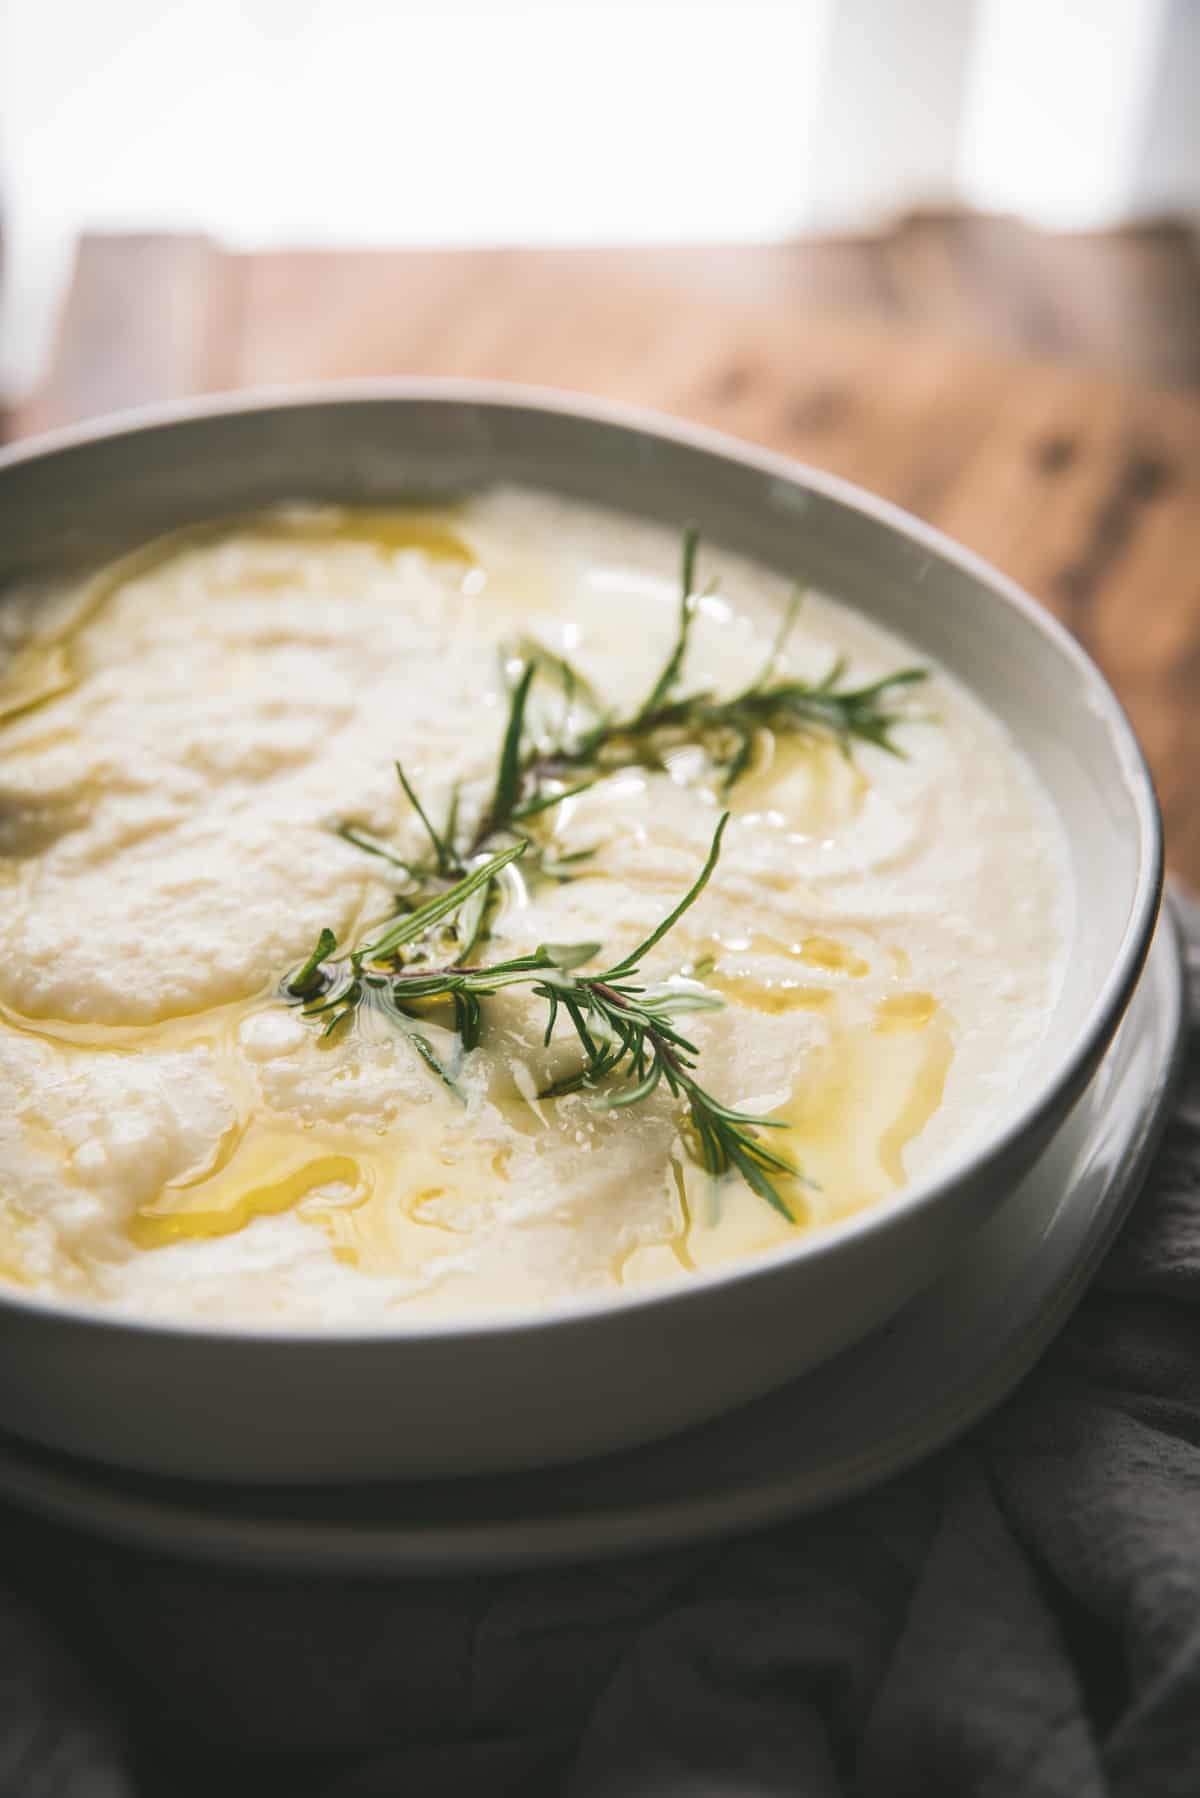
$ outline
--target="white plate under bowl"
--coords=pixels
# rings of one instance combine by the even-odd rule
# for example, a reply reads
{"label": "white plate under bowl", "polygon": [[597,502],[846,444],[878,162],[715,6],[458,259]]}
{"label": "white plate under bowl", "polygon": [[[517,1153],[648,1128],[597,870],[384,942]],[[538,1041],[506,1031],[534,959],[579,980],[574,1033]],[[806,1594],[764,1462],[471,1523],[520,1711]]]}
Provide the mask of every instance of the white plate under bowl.
{"label": "white plate under bowl", "polygon": [[544,1472],[336,1490],[232,1489],[114,1474],[7,1439],[0,1441],[0,1493],[26,1510],[141,1549],[258,1571],[400,1576],[475,1572],[630,1554],[743,1529],[832,1503],[886,1479],[940,1446],[1001,1400],[1025,1374],[1067,1318],[1139,1192],[1169,1112],[1182,1055],[1185,1010],[1181,951],[1173,920],[1164,909],[1140,983],[1112,1046],[1087,1091],[1033,1170],[944,1275],[882,1330],[816,1371],[711,1423],[637,1450]]}

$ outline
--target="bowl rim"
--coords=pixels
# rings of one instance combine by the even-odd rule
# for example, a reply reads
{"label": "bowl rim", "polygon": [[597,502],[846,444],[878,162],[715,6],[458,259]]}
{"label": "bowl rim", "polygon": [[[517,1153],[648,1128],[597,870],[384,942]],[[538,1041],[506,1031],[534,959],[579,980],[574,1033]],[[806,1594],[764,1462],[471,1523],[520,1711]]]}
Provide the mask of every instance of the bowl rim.
{"label": "bowl rim", "polygon": [[546,413],[646,434],[744,466],[832,500],[881,524],[988,589],[1074,665],[1106,727],[1139,826],[1137,866],[1129,915],[1117,954],[1078,1028],[1029,1098],[1012,1109],[996,1128],[901,1191],[763,1254],[720,1265],[693,1281],[557,1300],[543,1307],[469,1316],[360,1324],[298,1325],[143,1316],[102,1303],[0,1288],[0,1310],[85,1329],[126,1330],[150,1337],[188,1338],[231,1349],[240,1344],[313,1350],[493,1338],[593,1324],[681,1302],[698,1303],[744,1283],[782,1277],[799,1264],[821,1261],[856,1239],[883,1234],[909,1213],[947,1199],[953,1190],[984,1173],[1068,1106],[1125,1012],[1148,952],[1163,895],[1164,851],[1161,815],[1148,765],[1129,718],[1111,685],[1083,646],[1045,607],[990,562],[899,506],[844,478],[718,429],[646,407],[552,386],[459,376],[378,376],[250,388],[124,410],[42,432],[0,450],[0,479],[7,470],[65,451],[215,418],[323,407],[438,403]]}

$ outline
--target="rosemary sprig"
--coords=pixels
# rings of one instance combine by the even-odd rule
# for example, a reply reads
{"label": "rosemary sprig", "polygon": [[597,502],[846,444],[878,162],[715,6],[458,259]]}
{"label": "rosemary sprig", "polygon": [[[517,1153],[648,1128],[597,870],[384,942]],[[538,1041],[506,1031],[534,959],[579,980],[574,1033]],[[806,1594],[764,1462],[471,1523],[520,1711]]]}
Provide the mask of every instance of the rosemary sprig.
{"label": "rosemary sprig", "polygon": [[[652,731],[669,742],[673,735],[702,746],[722,777],[722,789],[727,792],[752,765],[757,735],[765,729],[778,735],[827,736],[849,756],[855,741],[868,742],[894,755],[902,755],[891,735],[900,717],[890,704],[901,691],[928,678],[924,668],[907,668],[860,687],[845,684],[846,662],[840,657],[821,681],[773,680],[754,684],[728,700],[715,700],[702,692],[660,709],[652,722]],[[655,750],[643,734],[641,742],[632,742],[633,760],[642,760],[645,747]]]}
{"label": "rosemary sprig", "polygon": [[[848,682],[846,659],[840,656],[819,682],[779,676],[779,665],[804,597],[796,588],[758,678],[736,694],[722,699],[703,689],[679,695],[698,599],[694,589],[700,535],[689,525],[683,538],[678,623],[672,647],[643,704],[626,718],[605,707],[588,680],[566,659],[526,635],[511,646],[504,665],[512,672],[508,709],[492,792],[472,832],[459,841],[459,792],[452,793],[446,824],[439,832],[399,761],[396,775],[430,842],[434,858],[424,863],[403,857],[350,821],[335,826],[345,840],[399,868],[421,897],[436,882],[460,879],[499,841],[524,841],[529,847],[528,871],[560,881],[572,879],[592,849],[556,856],[529,824],[614,771],[633,764],[663,769],[673,748],[700,746],[726,794],[751,767],[761,734],[826,737],[850,755],[856,742],[868,742],[892,754],[902,754],[891,734],[904,715],[894,704],[904,691],[926,678],[926,669],[911,667],[860,686]],[[556,733],[531,717],[531,702],[539,676],[557,686],[564,702]],[[486,934],[488,900],[481,897],[473,938]]]}
{"label": "rosemary sprig", "polygon": [[[585,768],[594,780],[628,765],[662,768],[671,749],[689,745],[702,747],[726,794],[750,768],[761,732],[831,739],[849,756],[856,742],[868,742],[894,755],[902,754],[891,734],[905,715],[895,703],[907,689],[927,678],[927,670],[913,666],[866,684],[850,684],[846,659],[841,656],[818,682],[779,676],[779,665],[804,598],[803,588],[795,588],[765,664],[756,679],[732,697],[720,698],[705,689],[679,695],[698,600],[694,592],[699,537],[691,526],[684,537],[678,624],[673,644],[645,702],[627,717],[603,707],[583,675],[566,659],[526,637],[519,640],[521,712],[523,718],[535,671],[556,682],[566,699],[565,719],[581,707],[590,716],[585,728],[573,734],[565,728],[556,744],[528,743],[519,763],[515,783],[510,762],[507,791],[519,794],[516,805],[535,806],[547,780],[565,784]],[[586,780],[549,795],[550,805],[589,784]]]}
{"label": "rosemary sprig", "polygon": [[[672,646],[642,705],[626,717],[607,707],[571,661],[526,636],[504,658],[510,682],[508,708],[491,794],[472,830],[460,831],[460,790],[451,793],[445,826],[438,830],[400,763],[395,771],[430,843],[432,860],[405,858],[350,821],[335,826],[346,841],[399,869],[409,886],[397,896],[398,915],[373,940],[340,954],[332,931],[323,930],[310,956],[283,985],[284,996],[331,1033],[365,1007],[380,1010],[401,1030],[430,1070],[461,1099],[461,1088],[418,1024],[422,1005],[449,1003],[462,1054],[480,1043],[487,999],[508,986],[524,985],[547,1004],[546,1046],[564,1012],[584,1053],[580,1067],[547,1089],[546,1098],[601,1084],[612,1087],[597,1103],[611,1110],[638,1104],[662,1086],[686,1106],[694,1154],[714,1177],[735,1170],[765,1200],[790,1219],[777,1176],[798,1177],[796,1168],[758,1135],[780,1123],[725,1107],[696,1077],[697,1049],[678,1029],[678,1017],[722,1002],[696,987],[640,984],[641,963],[700,895],[716,864],[729,814],[721,817],[703,870],[680,902],[634,951],[598,974],[579,971],[600,953],[599,944],[540,945],[533,953],[485,965],[472,960],[488,935],[496,879],[521,856],[545,877],[569,880],[592,848],[555,856],[532,822],[617,769],[634,764],[663,769],[673,748],[700,746],[726,792],[749,770],[762,732],[825,738],[850,755],[859,741],[901,755],[891,733],[904,715],[896,700],[927,673],[914,667],[856,686],[841,656],[818,682],[783,676],[778,670],[804,594],[796,588],[761,672],[746,688],[724,699],[705,689],[680,693],[699,598],[694,589],[700,536],[690,525],[683,539],[678,621]],[[559,690],[562,709],[551,725],[532,703],[539,676]]]}
{"label": "rosemary sprig", "polygon": [[449,999],[463,1052],[480,1042],[486,999],[511,986],[526,986],[548,1006],[544,1042],[549,1047],[560,1012],[567,1018],[584,1053],[580,1067],[545,1090],[544,1098],[615,1081],[619,1086],[598,1101],[602,1109],[621,1109],[645,1101],[662,1085],[686,1106],[696,1158],[714,1178],[733,1171],[786,1219],[794,1215],[778,1186],[778,1176],[799,1177],[793,1163],[762,1140],[758,1131],[780,1127],[780,1120],[748,1115],[722,1103],[695,1076],[699,1050],[679,1029],[675,1020],[688,1012],[721,1007],[721,999],[695,988],[640,983],[641,963],[699,897],[716,867],[729,813],[719,820],[704,867],[681,901],[634,949],[598,974],[579,971],[600,953],[599,944],[540,945],[531,953],[480,967],[457,961],[441,967],[405,965],[399,957],[462,907],[526,848],[516,843],[392,926],[372,942],[338,958],[332,932],[323,931],[310,957],[285,984],[284,994],[310,1018],[321,1018],[326,1035],[365,1005],[375,1005],[398,1024],[430,1068],[460,1098],[458,1083],[418,1030],[410,1008]]}

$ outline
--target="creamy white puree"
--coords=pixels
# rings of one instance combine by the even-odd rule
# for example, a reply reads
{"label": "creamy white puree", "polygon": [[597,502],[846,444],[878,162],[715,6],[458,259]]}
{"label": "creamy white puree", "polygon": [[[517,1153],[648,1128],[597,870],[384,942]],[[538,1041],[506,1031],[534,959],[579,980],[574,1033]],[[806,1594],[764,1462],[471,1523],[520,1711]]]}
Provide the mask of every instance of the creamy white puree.
{"label": "creamy white puree", "polygon": [[[327,924],[340,936],[392,909],[388,868],[329,831],[341,817],[418,856],[424,840],[393,774],[399,756],[435,817],[461,782],[467,811],[486,799],[506,710],[496,644],[523,631],[571,656],[601,691],[629,709],[643,697],[675,633],[679,546],[671,532],[528,493],[502,490],[437,516],[297,511],[168,544],[53,600],[8,601],[0,630],[0,936],[1,1274],[136,1313],[286,1323],[368,1323],[418,1313],[472,1314],[675,1278],[773,1246],[892,1193],[997,1123],[1037,1048],[1059,987],[1072,907],[1063,845],[1049,803],[1002,727],[947,675],[935,672],[896,735],[906,755],[770,741],[732,798],[733,819],[714,881],[648,966],[660,978],[711,957],[726,1010],[687,1018],[705,1085],[733,1105],[790,1120],[778,1137],[811,1184],[784,1183],[799,1222],[791,1227],[734,1177],[715,1190],[689,1156],[666,1092],[630,1112],[600,1114],[585,1094],[543,1103],[535,1095],[577,1056],[564,1032],[543,1052],[544,1003],[516,991],[489,1001],[484,1045],[462,1060],[465,1111],[378,1017],[327,1040],[278,998],[278,983]],[[627,948],[669,910],[698,873],[720,808],[710,783],[688,757],[670,775],[624,772],[560,807],[547,822],[562,850],[601,845],[580,879],[514,894],[488,956],[578,939]],[[694,630],[685,683],[731,693],[760,669],[788,590],[783,580],[705,545],[699,573],[721,577]],[[866,679],[922,658],[831,600],[807,599],[785,665],[816,677],[842,652]],[[452,1062],[457,1039],[431,1022],[427,1032]]]}

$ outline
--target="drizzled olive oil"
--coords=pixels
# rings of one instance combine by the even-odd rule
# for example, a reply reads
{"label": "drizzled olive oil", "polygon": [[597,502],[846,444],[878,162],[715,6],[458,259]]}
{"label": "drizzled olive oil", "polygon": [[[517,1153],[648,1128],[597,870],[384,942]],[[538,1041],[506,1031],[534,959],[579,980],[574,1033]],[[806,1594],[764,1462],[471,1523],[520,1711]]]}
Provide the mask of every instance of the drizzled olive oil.
{"label": "drizzled olive oil", "polygon": [[[970,695],[863,619],[810,593],[779,640],[790,583],[703,543],[684,546],[672,532],[534,494],[498,490],[446,506],[294,507],[177,532],[53,594],[0,598],[0,1073],[9,1101],[0,1120],[0,1278],[146,1315],[355,1326],[415,1312],[464,1316],[699,1278],[734,1259],[768,1253],[895,1195],[1001,1116],[1034,1057],[1060,981],[1070,902],[1056,824],[1017,749]],[[357,946],[404,936],[405,919],[516,838],[529,839],[463,935],[453,914],[394,958],[352,960]],[[448,990],[408,1002],[403,978],[533,959],[552,959],[479,997],[476,1023]],[[659,993],[683,1049],[645,1029],[621,1060],[622,1009]],[[724,810],[732,814],[710,876],[669,932],[656,934],[697,880]],[[640,964],[588,998],[587,980],[650,939]],[[325,930],[333,942],[305,994],[288,989]],[[756,1190],[729,1149],[777,1151]],[[510,759],[514,696],[534,661]],[[561,1000],[583,1003],[581,1037]],[[561,946],[594,946],[578,964]]]}

